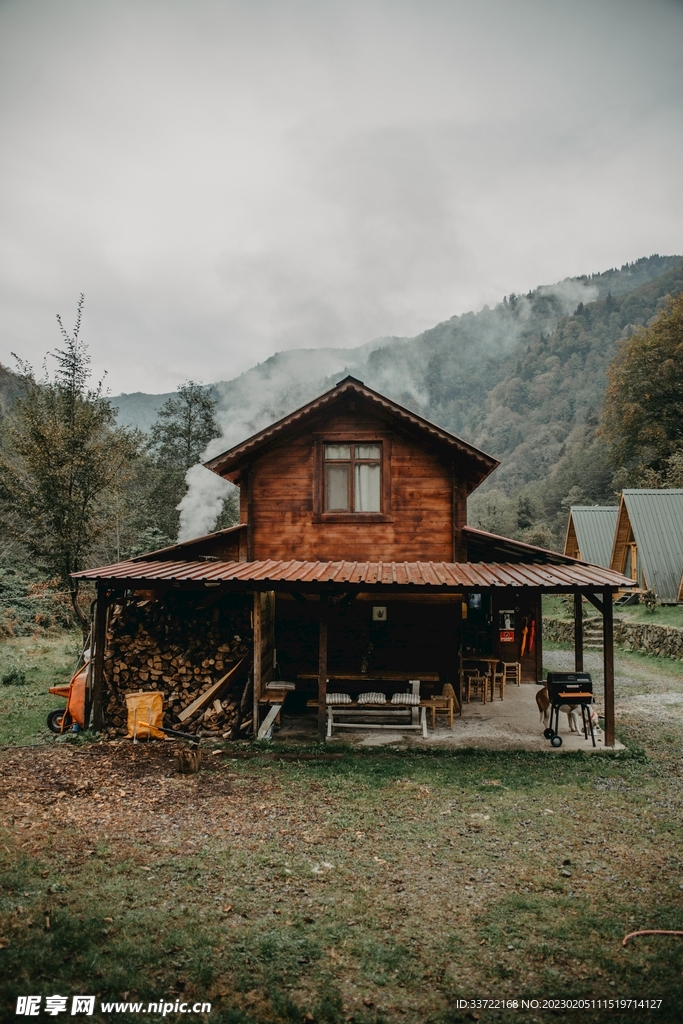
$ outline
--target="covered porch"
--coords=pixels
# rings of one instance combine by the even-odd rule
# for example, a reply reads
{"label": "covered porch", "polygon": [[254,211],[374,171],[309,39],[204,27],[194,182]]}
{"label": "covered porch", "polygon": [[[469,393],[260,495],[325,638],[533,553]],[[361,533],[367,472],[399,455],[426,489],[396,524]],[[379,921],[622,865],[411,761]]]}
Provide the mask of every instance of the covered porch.
{"label": "covered porch", "polygon": [[[139,600],[139,594],[154,594],[163,605],[167,594],[185,590],[200,607],[220,608],[222,601],[237,597],[251,609],[252,643],[252,730],[256,737],[270,714],[270,724],[297,715],[311,723],[320,739],[328,733],[328,693],[346,693],[354,703],[361,692],[373,691],[390,700],[394,694],[418,693],[421,703],[441,695],[445,686],[452,687],[464,720],[484,713],[493,724],[505,710],[523,706],[522,690],[533,702],[537,684],[543,680],[541,596],[545,593],[573,595],[576,621],[575,670],[583,671],[582,597],[599,609],[603,622],[604,746],[614,747],[613,593],[627,582],[619,573],[561,556],[528,548],[525,561],[441,563],[383,563],[270,561],[257,562],[138,560],[81,573],[97,582],[94,622],[94,657],[91,684],[93,723],[97,729],[103,722],[102,690],[108,611],[115,602]],[[492,703],[463,702],[468,666],[480,665],[479,674],[493,673],[504,662],[518,666],[521,686],[507,684],[504,701],[495,696]],[[409,726],[419,725],[412,710],[386,705]],[[530,720],[538,730],[538,712],[532,705]],[[527,546],[493,538],[521,549]]]}

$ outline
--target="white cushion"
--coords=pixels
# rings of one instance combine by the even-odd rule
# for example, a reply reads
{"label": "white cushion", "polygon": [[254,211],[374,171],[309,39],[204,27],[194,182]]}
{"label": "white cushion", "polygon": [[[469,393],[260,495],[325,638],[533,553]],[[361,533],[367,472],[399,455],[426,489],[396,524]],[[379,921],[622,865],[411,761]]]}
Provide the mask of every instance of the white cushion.
{"label": "white cushion", "polygon": [[377,692],[367,692],[365,693],[361,693],[358,697],[358,704],[386,704],[386,697],[383,693]]}
{"label": "white cushion", "polygon": [[327,704],[348,704],[352,702],[349,694],[345,693],[327,693],[326,698]]}
{"label": "white cushion", "polygon": [[420,699],[419,694],[407,693],[394,693],[391,699],[391,704],[410,705],[419,705]]}

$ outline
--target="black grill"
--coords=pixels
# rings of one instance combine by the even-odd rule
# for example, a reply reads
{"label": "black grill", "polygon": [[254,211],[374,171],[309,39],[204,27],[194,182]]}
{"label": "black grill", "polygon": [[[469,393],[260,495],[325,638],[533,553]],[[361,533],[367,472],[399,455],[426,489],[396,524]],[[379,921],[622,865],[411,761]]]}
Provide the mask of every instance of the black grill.
{"label": "black grill", "polygon": [[547,685],[548,693],[551,703],[560,700],[560,694],[593,694],[593,688],[592,679],[590,673],[547,672]]}

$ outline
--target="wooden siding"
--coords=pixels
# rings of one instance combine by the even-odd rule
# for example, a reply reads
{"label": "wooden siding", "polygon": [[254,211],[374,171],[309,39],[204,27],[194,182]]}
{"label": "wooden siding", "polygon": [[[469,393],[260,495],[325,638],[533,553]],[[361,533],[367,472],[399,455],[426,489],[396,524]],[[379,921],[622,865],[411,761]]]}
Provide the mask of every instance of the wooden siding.
{"label": "wooden siding", "polygon": [[581,555],[573,519],[571,513],[570,513],[566,538],[563,553],[571,557],[580,559]]}
{"label": "wooden siding", "polygon": [[[424,695],[439,693],[444,682],[456,683],[459,671],[458,652],[460,645],[461,601],[438,604],[399,600],[388,597],[375,597],[373,601],[329,602],[326,613],[327,627],[327,672],[360,674],[363,658],[367,657],[367,672],[371,679],[373,672],[406,672],[416,679],[427,673],[438,673],[440,682],[425,683],[421,689]],[[302,603],[279,593],[276,598],[275,641],[279,669],[285,679],[296,679],[300,673],[314,674],[318,671],[319,627],[322,601],[310,599]],[[369,684],[357,681],[346,683],[330,683],[328,689],[355,693],[378,688],[389,694],[407,689],[407,684]],[[297,690],[310,698],[315,696],[317,684],[314,679],[297,682]],[[387,621],[374,622],[372,616],[373,603],[387,607]]]}
{"label": "wooden siding", "polygon": [[[415,440],[398,431],[379,416],[359,413],[339,413],[262,455],[241,481],[241,518],[249,523],[249,559],[428,561],[452,560],[459,551],[459,529],[465,525],[464,490],[456,469],[445,455],[430,449],[423,439]],[[316,490],[321,470],[319,449],[326,436],[342,434],[351,440],[375,438],[385,443],[391,464],[382,466],[386,485],[381,515],[358,522],[348,513],[334,520],[329,514],[322,517],[316,511]]]}
{"label": "wooden siding", "polygon": [[[542,620],[540,591],[518,592],[506,588],[503,592],[496,590],[492,591],[493,612],[492,634],[493,638],[493,651],[502,661],[511,662],[520,661],[522,668],[522,681],[527,682],[536,682],[542,679]],[[513,643],[501,643],[499,639],[498,612],[504,609],[515,609],[515,638]],[[535,621],[533,649],[529,650],[531,622]],[[523,629],[526,624],[527,630],[525,653],[521,656]]]}
{"label": "wooden siding", "polygon": [[622,495],[620,506],[619,514],[615,538],[610,567],[615,570],[624,574],[626,569],[627,558],[630,552],[630,544],[634,543],[634,537],[633,532],[624,500]]}

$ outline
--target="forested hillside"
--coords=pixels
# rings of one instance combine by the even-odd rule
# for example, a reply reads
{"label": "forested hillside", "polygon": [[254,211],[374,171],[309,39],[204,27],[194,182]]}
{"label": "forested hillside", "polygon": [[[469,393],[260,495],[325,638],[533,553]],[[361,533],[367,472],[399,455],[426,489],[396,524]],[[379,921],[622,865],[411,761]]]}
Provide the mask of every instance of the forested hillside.
{"label": "forested hillside", "polygon": [[[638,326],[646,325],[664,306],[668,297],[683,291],[683,258],[652,256],[617,269],[542,286],[522,296],[509,295],[496,307],[456,316],[412,338],[383,338],[354,349],[293,350],[279,353],[234,379],[209,385],[208,393],[218,401],[215,413],[223,435],[210,443],[209,454],[216,454],[304,403],[349,373],[496,456],[502,464],[470,501],[470,521],[484,527],[556,547],[561,544],[569,503],[612,502],[614,494],[614,475],[603,440],[596,434],[605,387],[605,371],[620,338],[628,338]],[[167,395],[134,394],[112,399],[119,408],[119,422],[148,431]],[[12,402],[17,379],[5,370],[0,376],[0,412]]]}

